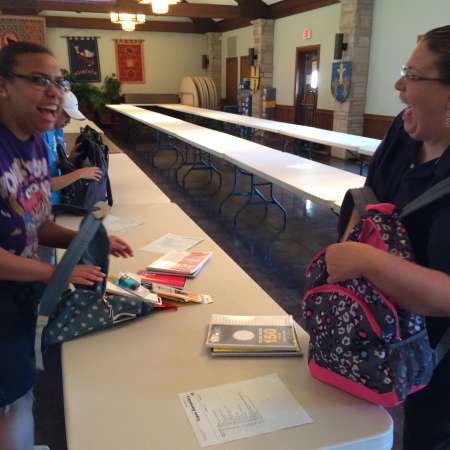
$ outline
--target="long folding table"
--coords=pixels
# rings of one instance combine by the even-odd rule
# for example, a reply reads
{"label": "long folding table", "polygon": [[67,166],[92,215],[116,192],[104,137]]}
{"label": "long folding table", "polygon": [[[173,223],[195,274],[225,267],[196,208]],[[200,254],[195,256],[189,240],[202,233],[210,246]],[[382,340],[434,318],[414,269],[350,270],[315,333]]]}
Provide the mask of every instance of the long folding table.
{"label": "long folding table", "polygon": [[[119,271],[138,271],[159,256],[138,249],[168,232],[204,239],[195,249],[214,252],[212,258],[197,277],[188,283],[186,289],[211,295],[215,303],[205,305],[193,304],[180,307],[177,312],[159,312],[109,330],[87,336],[63,345],[62,357],[66,429],[68,450],[164,450],[171,449],[196,450],[200,447],[178,398],[178,393],[245,380],[276,372],[288,389],[313,419],[313,423],[219,445],[222,450],[271,450],[275,448],[286,450],[338,449],[353,450],[387,450],[392,448],[392,421],[385,409],[360,400],[315,380],[308,373],[307,358],[260,357],[212,358],[204,346],[210,316],[214,313],[253,315],[258,314],[283,314],[282,309],[217,245],[173,202],[144,205],[117,205],[113,214],[136,219],[143,224],[117,233],[129,241],[135,250],[135,257],[130,259],[110,258],[110,274],[117,275]],[[300,332],[300,345],[307,352],[308,336]],[[76,226],[74,218],[58,218],[65,226]]]}
{"label": "long folding table", "polygon": [[125,154],[113,154],[109,156],[109,174],[113,195],[113,205],[123,204],[134,204],[138,205],[152,203],[167,203],[171,201],[148,176]]}
{"label": "long folding table", "polygon": [[297,195],[303,196],[324,206],[335,209],[343,199],[346,191],[351,188],[364,186],[365,178],[355,174],[288,153],[282,152],[250,141],[161,114],[131,105],[108,105],[111,109],[142,123],[174,137],[204,151],[229,162],[235,166],[258,176]]}
{"label": "long folding table", "polygon": [[376,139],[301,125],[282,122],[235,114],[209,109],[202,108],[179,104],[134,104],[137,106],[154,106],[191,115],[245,127],[267,131],[294,138],[324,145],[342,148],[366,156],[372,156],[381,141]]}

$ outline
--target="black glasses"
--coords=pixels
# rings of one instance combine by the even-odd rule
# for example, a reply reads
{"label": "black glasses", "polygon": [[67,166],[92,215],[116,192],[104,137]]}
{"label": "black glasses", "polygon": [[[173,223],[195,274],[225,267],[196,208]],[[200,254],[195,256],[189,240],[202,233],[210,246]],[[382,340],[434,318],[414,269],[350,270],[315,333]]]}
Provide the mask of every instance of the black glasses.
{"label": "black glasses", "polygon": [[53,85],[59,89],[66,92],[71,90],[71,86],[70,82],[62,77],[51,78],[47,76],[43,75],[28,75],[18,74],[13,72],[9,72],[9,77],[14,77],[25,80],[29,82],[34,86],[42,90],[46,90]]}
{"label": "black glasses", "polygon": [[443,81],[442,79],[438,78],[431,78],[423,77],[414,73],[411,72],[412,68],[412,67],[404,65],[401,68],[400,72],[400,76],[408,80],[415,81]]}

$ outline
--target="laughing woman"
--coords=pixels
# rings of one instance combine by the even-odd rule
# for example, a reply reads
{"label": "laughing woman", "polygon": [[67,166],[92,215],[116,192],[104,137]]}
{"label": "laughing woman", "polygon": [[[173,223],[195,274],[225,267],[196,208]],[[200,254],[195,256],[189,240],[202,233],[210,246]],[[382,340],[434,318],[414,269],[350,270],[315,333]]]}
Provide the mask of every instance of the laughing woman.
{"label": "laughing woman", "polygon": [[[53,128],[60,112],[63,94],[69,87],[62,77],[56,59],[46,48],[36,44],[22,42],[13,44],[0,50],[0,362],[0,448],[11,450],[31,450],[33,446],[32,389],[36,379],[36,372],[33,352],[36,314],[38,299],[37,284],[49,282],[55,267],[37,260],[36,255],[38,244],[66,249],[76,232],[58,226],[49,220],[51,188],[46,150],[39,134]],[[80,284],[91,285],[105,277],[97,266],[78,265],[72,274],[71,281]],[[131,250],[126,243],[117,238],[111,237],[111,252],[125,256],[131,255]]]}
{"label": "laughing woman", "polygon": [[[401,72],[401,77],[395,84],[401,100],[406,106],[402,114],[397,117],[371,163],[366,184],[372,188],[380,201],[393,203],[401,207],[441,180],[450,177],[450,25],[429,31],[422,37]],[[332,245],[327,249],[326,258],[329,281],[333,282],[363,276],[372,282],[401,307],[427,316],[427,327],[432,345],[436,344],[450,324],[450,195],[407,218],[406,226],[418,264],[414,264],[378,250],[366,244],[347,242]],[[450,351],[435,369],[431,383],[424,389],[408,397],[405,406],[404,450],[450,450]],[[359,219],[355,211],[346,231]]]}

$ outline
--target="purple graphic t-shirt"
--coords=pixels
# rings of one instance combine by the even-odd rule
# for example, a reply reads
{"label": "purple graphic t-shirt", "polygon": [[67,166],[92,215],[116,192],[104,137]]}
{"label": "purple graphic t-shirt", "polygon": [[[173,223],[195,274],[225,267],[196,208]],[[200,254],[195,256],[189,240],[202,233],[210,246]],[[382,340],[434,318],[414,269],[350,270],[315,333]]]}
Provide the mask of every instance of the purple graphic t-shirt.
{"label": "purple graphic t-shirt", "polygon": [[0,245],[3,249],[20,256],[31,258],[36,258],[38,245],[37,231],[40,226],[49,219],[51,208],[50,202],[51,192],[48,163],[45,146],[41,138],[36,137],[25,142],[21,141],[3,125],[0,123]]}

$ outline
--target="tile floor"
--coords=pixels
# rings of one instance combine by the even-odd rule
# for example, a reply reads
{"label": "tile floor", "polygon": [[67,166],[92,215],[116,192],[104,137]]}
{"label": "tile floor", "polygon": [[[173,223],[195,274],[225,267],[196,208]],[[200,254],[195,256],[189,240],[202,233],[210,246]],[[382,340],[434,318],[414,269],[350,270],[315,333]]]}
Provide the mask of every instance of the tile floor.
{"label": "tile floor", "polygon": [[[244,202],[244,198],[233,198],[225,203],[222,214],[217,213],[220,203],[231,189],[232,179],[232,167],[222,161],[215,161],[223,174],[223,185],[219,191],[215,176],[210,184],[207,173],[193,172],[186,179],[186,191],[182,190],[175,181],[175,169],[162,170],[174,161],[174,152],[167,150],[159,152],[155,158],[154,168],[145,153],[153,147],[148,144],[131,145],[116,135],[113,139],[148,175],[172,201],[176,203],[216,242],[278,303],[289,313],[299,319],[299,302],[303,289],[303,275],[306,265],[315,252],[336,239],[337,216],[327,209],[275,187],[275,194],[288,211],[288,221],[285,229],[281,230],[282,218],[279,209],[271,205],[265,218],[263,208],[249,207],[240,214],[237,227],[233,227],[233,215]],[[37,442],[50,445],[52,450],[66,450],[60,360],[58,349],[54,349],[48,356],[48,370],[41,378],[36,390],[36,418]],[[359,173],[358,163],[331,159],[322,153],[315,153],[314,159]],[[400,450],[402,414],[400,407],[391,411],[395,422],[395,450]],[[282,142],[271,142],[271,146],[280,146]],[[143,133],[142,137],[147,142],[148,134]],[[241,185],[245,185],[246,180],[242,180]],[[180,171],[179,178],[184,174]]]}

